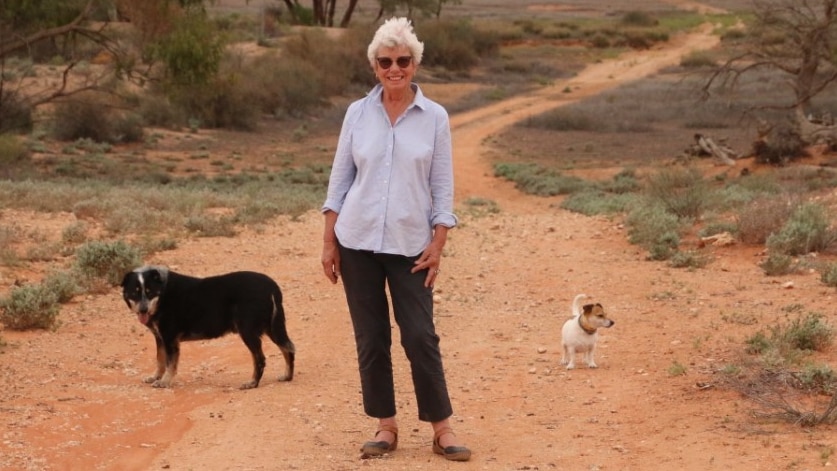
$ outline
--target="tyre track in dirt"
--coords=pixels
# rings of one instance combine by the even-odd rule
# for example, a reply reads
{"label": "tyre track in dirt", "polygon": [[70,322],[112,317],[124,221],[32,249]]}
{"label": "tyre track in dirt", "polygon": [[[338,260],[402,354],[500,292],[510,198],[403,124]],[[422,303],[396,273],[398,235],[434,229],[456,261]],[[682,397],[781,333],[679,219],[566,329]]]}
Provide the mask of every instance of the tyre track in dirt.
{"label": "tyre track in dirt", "polygon": [[[531,93],[501,101],[495,104],[467,112],[456,114],[451,117],[454,146],[454,158],[457,202],[472,197],[479,197],[497,200],[500,204],[521,212],[541,205],[531,203],[532,198],[515,191],[512,185],[494,178],[489,164],[482,160],[485,141],[493,135],[516,123],[558,107],[577,102],[616,87],[651,75],[666,67],[676,65],[683,56],[693,51],[710,49],[719,43],[719,37],[712,34],[712,25],[704,24],[695,32],[675,36],[670,42],[645,51],[631,51],[614,60],[608,60],[585,68],[574,78],[557,82]],[[522,204],[515,204],[522,200],[528,200]]]}

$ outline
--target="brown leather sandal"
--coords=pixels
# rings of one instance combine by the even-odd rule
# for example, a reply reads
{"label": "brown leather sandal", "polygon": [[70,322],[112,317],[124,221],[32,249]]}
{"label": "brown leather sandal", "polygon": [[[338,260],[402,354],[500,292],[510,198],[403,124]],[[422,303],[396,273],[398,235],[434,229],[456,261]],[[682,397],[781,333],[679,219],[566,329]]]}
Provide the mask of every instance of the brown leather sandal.
{"label": "brown leather sandal", "polygon": [[434,436],[432,448],[434,453],[444,456],[446,460],[455,461],[468,461],[471,456],[471,452],[466,446],[454,446],[442,447],[439,443],[440,437],[448,433],[453,434],[451,427],[445,427],[434,433]]}
{"label": "brown leather sandal", "polygon": [[378,457],[396,450],[398,442],[398,430],[396,426],[388,425],[381,425],[375,435],[376,438],[379,432],[385,431],[393,433],[395,437],[392,443],[385,441],[368,441],[364,443],[361,449],[365,457]]}

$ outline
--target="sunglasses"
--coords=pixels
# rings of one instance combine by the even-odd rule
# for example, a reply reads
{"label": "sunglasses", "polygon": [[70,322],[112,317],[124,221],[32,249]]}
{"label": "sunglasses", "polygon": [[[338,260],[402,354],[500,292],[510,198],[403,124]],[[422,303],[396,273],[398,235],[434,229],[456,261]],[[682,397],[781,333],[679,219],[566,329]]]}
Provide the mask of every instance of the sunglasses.
{"label": "sunglasses", "polygon": [[409,66],[413,60],[413,56],[401,56],[394,59],[387,57],[377,57],[376,60],[379,66],[383,69],[388,69],[392,66],[394,61],[398,66],[399,68],[403,69]]}

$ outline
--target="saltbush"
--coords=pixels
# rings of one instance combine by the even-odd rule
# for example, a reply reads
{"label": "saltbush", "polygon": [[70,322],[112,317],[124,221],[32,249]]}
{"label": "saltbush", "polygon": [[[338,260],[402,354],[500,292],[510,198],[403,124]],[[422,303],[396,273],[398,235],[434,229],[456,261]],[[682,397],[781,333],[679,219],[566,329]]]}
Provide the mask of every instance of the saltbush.
{"label": "saltbush", "polygon": [[98,280],[103,281],[112,287],[120,284],[125,273],[141,265],[142,261],[140,250],[120,240],[111,242],[105,241],[93,241],[85,244],[78,248],[76,252],[75,271],[81,274],[88,280],[94,282]]}
{"label": "saltbush", "polygon": [[58,326],[57,318],[59,313],[59,295],[43,284],[26,284],[12,289],[7,298],[0,300],[0,320],[8,329],[19,330],[42,329],[52,329]]}
{"label": "saltbush", "polygon": [[767,239],[768,250],[789,255],[800,255],[824,250],[831,246],[837,238],[837,233],[831,226],[831,221],[825,207],[816,203],[804,203],[795,209],[788,220],[777,233],[771,234]]}

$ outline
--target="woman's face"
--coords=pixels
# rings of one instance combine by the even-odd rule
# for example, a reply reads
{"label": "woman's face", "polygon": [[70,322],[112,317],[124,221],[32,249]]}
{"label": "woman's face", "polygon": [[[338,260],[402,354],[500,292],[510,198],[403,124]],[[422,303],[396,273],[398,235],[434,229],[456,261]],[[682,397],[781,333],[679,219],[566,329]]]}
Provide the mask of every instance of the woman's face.
{"label": "woman's face", "polygon": [[417,69],[409,48],[405,46],[397,46],[395,47],[383,47],[378,50],[374,66],[374,71],[377,78],[386,91],[399,91],[407,89],[410,85]]}

